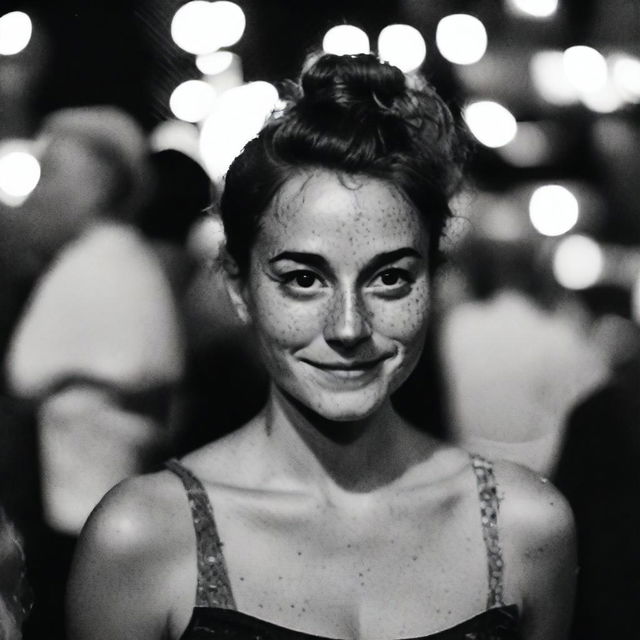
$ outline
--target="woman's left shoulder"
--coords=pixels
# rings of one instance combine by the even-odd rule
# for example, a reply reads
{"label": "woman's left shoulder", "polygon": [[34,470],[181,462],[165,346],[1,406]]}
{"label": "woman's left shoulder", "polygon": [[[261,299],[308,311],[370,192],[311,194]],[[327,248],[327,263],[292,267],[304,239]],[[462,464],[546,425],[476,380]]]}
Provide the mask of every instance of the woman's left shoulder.
{"label": "woman's left shoulder", "polygon": [[493,465],[499,503],[499,515],[501,528],[509,531],[511,539],[520,540],[528,546],[549,541],[572,543],[575,536],[575,527],[573,514],[568,502],[550,480],[521,465],[505,461],[494,461]]}

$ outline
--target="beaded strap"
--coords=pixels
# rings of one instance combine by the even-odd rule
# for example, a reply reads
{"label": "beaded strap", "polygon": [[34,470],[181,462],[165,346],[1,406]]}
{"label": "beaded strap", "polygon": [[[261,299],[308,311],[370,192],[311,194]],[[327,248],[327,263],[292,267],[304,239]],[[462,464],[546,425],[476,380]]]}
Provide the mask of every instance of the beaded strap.
{"label": "beaded strap", "polygon": [[196,536],[197,554],[197,567],[198,571],[196,601],[196,607],[212,607],[230,609],[236,609],[235,603],[222,550],[222,543],[219,538],[211,504],[205,489],[199,479],[189,470],[173,458],[164,465],[181,479],[187,494],[192,516]]}
{"label": "beaded strap", "polygon": [[476,478],[480,502],[483,537],[487,551],[488,567],[488,589],[487,608],[504,605],[503,594],[503,573],[504,565],[499,537],[498,524],[499,500],[497,493],[497,487],[492,463],[477,455],[471,455],[472,465]]}

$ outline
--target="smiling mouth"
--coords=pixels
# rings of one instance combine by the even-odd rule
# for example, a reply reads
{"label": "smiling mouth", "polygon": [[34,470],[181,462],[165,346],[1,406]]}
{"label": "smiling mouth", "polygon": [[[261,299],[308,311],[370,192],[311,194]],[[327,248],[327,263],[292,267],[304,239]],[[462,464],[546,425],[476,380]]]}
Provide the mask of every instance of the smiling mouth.
{"label": "smiling mouth", "polygon": [[373,370],[380,365],[384,358],[379,358],[374,360],[344,363],[345,362],[333,363],[323,363],[305,360],[306,363],[320,370],[328,373],[336,377],[346,379],[356,378],[365,374]]}

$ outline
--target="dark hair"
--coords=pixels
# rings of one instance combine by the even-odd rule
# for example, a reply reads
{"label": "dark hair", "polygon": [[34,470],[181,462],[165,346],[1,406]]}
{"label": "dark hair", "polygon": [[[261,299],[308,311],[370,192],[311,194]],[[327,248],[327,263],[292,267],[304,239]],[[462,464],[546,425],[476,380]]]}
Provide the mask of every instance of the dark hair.
{"label": "dark hair", "polygon": [[251,248],[258,230],[261,216],[285,181],[300,169],[316,167],[352,174],[361,174],[385,180],[397,187],[415,207],[427,224],[430,232],[430,262],[433,269],[439,260],[439,244],[445,222],[450,215],[449,200],[459,186],[467,147],[466,136],[456,123],[449,109],[430,84],[416,76],[410,79],[397,68],[381,61],[372,54],[344,55],[325,54],[311,59],[305,66],[299,84],[287,83],[284,109],[272,115],[256,138],[250,141],[228,169],[220,206],[227,239],[227,250],[243,275],[248,268]]}

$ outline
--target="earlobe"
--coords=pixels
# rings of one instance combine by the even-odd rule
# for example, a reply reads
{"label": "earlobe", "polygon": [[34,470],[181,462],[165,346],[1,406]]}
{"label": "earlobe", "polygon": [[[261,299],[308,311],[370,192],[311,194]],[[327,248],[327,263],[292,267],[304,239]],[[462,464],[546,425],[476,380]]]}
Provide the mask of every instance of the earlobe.
{"label": "earlobe", "polygon": [[251,319],[246,298],[246,283],[244,278],[240,275],[240,271],[233,259],[227,255],[224,260],[224,278],[226,290],[238,317],[243,324],[249,324]]}

